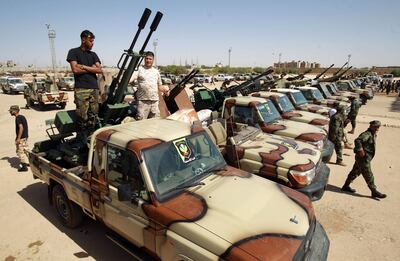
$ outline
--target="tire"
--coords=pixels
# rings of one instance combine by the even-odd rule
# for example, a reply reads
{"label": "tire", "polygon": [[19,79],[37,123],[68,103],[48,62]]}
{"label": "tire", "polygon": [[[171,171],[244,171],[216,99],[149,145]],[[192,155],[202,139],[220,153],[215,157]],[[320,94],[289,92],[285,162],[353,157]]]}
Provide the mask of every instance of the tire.
{"label": "tire", "polygon": [[83,211],[78,205],[73,202],[69,200],[64,190],[60,185],[55,185],[52,191],[52,199],[53,205],[57,213],[58,218],[62,224],[70,228],[75,228],[79,226],[82,222],[83,218]]}

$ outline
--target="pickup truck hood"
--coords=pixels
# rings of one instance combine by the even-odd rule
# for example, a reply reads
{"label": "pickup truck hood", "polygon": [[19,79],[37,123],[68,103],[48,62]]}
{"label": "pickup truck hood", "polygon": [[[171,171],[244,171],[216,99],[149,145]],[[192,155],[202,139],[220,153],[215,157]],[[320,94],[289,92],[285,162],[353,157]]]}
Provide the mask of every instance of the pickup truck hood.
{"label": "pickup truck hood", "polygon": [[316,142],[324,139],[326,135],[325,131],[318,127],[309,124],[287,120],[278,120],[272,123],[266,123],[260,128],[265,132],[285,136],[305,141]]}
{"label": "pickup truck hood", "polygon": [[329,112],[331,109],[325,106],[318,105],[312,104],[301,104],[303,105],[298,105],[297,108],[303,111],[308,111],[313,113],[317,113],[323,115],[329,115]]}
{"label": "pickup truck hood", "polygon": [[[185,208],[164,205],[179,216],[180,220],[170,225],[170,230],[220,257],[234,246],[240,247],[240,242],[256,241],[262,236],[270,235],[274,237],[291,236],[300,242],[308,231],[310,220],[314,218],[311,204],[306,196],[265,179],[228,166],[228,170],[216,173],[203,180],[205,185],[192,188],[190,192],[186,192],[186,197],[193,196],[193,203],[196,199],[201,201],[203,205],[185,203]],[[193,219],[193,212],[200,213],[197,218]],[[195,208],[201,208],[198,212]],[[292,252],[297,250],[298,246]]]}
{"label": "pickup truck hood", "polygon": [[310,112],[306,111],[294,110],[293,111],[282,113],[282,117],[289,120],[297,121],[306,123],[314,125],[319,125],[321,126],[329,124],[329,118],[320,114]]}
{"label": "pickup truck hood", "polygon": [[298,142],[292,139],[271,134],[261,133],[253,138],[238,145],[238,146],[241,151],[240,165],[242,169],[252,173],[260,173],[265,166],[270,166],[275,168],[275,172],[285,172],[281,173],[286,177],[287,173],[291,167],[310,164],[316,166],[321,158],[321,152],[311,145],[300,141]]}
{"label": "pickup truck hood", "polygon": [[343,106],[346,108],[350,107],[350,103],[348,102],[341,101],[333,99],[325,99],[317,101],[318,104],[324,105],[330,107]]}

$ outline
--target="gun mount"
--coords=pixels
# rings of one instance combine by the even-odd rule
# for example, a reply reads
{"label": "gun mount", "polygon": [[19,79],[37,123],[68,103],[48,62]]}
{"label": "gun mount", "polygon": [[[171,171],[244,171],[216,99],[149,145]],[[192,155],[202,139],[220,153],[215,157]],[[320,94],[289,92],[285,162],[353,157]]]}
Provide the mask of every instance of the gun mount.
{"label": "gun mount", "polygon": [[251,79],[244,82],[235,86],[230,87],[226,89],[215,89],[211,90],[205,87],[199,89],[194,91],[194,107],[196,111],[203,110],[201,109],[219,110],[221,109],[224,99],[228,97],[232,97],[237,96],[238,91],[242,95],[246,95],[257,90],[254,89],[255,85],[255,82],[261,78],[272,73],[274,69],[268,69],[268,70]]}
{"label": "gun mount", "polygon": [[[146,8],[143,13],[138,25],[138,29],[130,46],[122,55],[119,60],[117,65],[119,69],[118,75],[113,79],[109,89],[107,100],[100,106],[97,128],[103,127],[107,125],[113,125],[121,123],[126,116],[133,116],[133,111],[129,103],[123,103],[129,81],[134,71],[138,66],[143,58],[145,49],[152,34],[156,29],[163,15],[161,12],[157,13],[150,27],[150,31],[147,36],[139,52],[134,52],[133,49],[138,39],[140,32],[144,28],[151,13],[151,10]],[[69,111],[61,111],[57,113],[54,121],[50,123],[50,127],[46,131],[50,139],[51,146],[55,148],[52,151],[54,157],[63,157],[64,160],[72,164],[77,164],[85,161],[85,158],[80,156],[86,155],[87,145],[80,142],[76,139],[65,139],[68,137],[72,137],[74,132],[77,132],[77,117],[74,109]]]}

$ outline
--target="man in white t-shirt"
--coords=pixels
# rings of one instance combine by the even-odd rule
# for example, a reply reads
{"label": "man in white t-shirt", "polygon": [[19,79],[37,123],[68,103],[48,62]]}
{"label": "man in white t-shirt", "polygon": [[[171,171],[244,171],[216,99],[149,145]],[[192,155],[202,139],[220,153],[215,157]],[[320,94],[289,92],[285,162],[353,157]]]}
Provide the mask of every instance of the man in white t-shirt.
{"label": "man in white t-shirt", "polygon": [[144,60],[144,65],[139,67],[137,72],[134,73],[130,81],[132,82],[136,80],[138,87],[136,94],[135,94],[138,107],[137,121],[139,120],[156,117],[160,117],[159,102],[159,98],[158,91],[168,96],[169,88],[162,85],[160,73],[157,69],[153,67],[154,57],[154,53],[150,52],[146,52]]}

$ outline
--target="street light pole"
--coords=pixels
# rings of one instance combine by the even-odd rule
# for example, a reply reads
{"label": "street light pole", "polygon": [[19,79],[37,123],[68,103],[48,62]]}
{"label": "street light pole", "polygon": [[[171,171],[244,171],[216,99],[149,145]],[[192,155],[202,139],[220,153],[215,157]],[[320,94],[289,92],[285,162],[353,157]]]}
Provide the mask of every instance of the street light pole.
{"label": "street light pole", "polygon": [[157,59],[158,61],[157,52],[158,40],[157,38],[153,41],[154,53],[154,64],[156,68],[157,66]]}
{"label": "street light pole", "polygon": [[231,46],[228,50],[229,55],[228,60],[228,67],[230,67],[231,61],[231,54],[232,48]]}
{"label": "street light pole", "polygon": [[347,68],[349,68],[350,61],[351,55],[352,54],[348,54],[347,64]]}

